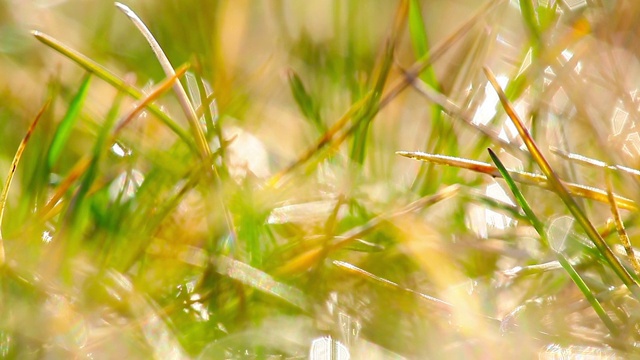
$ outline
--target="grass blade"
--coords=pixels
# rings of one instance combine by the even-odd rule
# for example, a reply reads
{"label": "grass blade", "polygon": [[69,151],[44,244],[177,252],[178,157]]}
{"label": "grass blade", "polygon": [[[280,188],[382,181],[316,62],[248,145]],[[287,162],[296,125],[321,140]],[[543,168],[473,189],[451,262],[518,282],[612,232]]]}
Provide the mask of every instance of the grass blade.
{"label": "grass blade", "polygon": [[[534,213],[532,209],[517,186],[515,180],[510,176],[509,172],[494,152],[489,147],[488,151],[491,158],[520,206],[531,223],[539,234],[544,234],[544,225]],[[549,245],[546,236],[541,236],[540,239],[544,247],[548,249]]]}
{"label": "grass blade", "polygon": [[[85,56],[61,43],[53,38],[39,31],[33,31],[32,33],[36,39],[73,61],[91,73],[113,86],[117,89],[126,93],[137,100],[139,100],[145,97],[143,93],[103,67]],[[150,105],[146,108],[178,136],[190,149],[197,150],[192,140],[187,133],[158,107],[154,105]]]}
{"label": "grass blade", "polygon": [[324,131],[324,126],[321,119],[318,107],[314,100],[306,89],[300,78],[293,69],[288,69],[287,75],[291,92],[296,103],[305,118],[311,121],[318,130]]}
{"label": "grass blade", "polygon": [[[397,151],[396,154],[409,158],[444,165],[453,166],[486,174],[493,177],[500,177],[502,176],[496,167],[486,163],[467,159],[434,154],[429,154],[421,152],[417,152]],[[578,184],[570,183],[564,183],[567,189],[571,195],[587,198],[604,203],[608,203],[606,191]],[[553,189],[544,175],[518,171],[509,169],[508,171],[511,177],[517,182],[540,187],[553,191]],[[631,211],[637,211],[639,206],[632,200],[618,195],[614,195],[615,202],[620,208]]]}
{"label": "grass blade", "polygon": [[[437,101],[431,107],[431,117],[432,129],[425,150],[437,153],[445,153],[457,155],[458,142],[456,136],[451,136],[454,127],[442,117],[444,109]],[[418,58],[428,57],[430,48],[426,30],[426,26],[421,11],[420,2],[417,0],[410,0],[408,14],[409,32],[414,50]],[[421,194],[431,193],[438,181],[434,181],[434,177],[438,175],[433,172],[433,164],[423,164],[416,178],[414,186],[420,189]],[[433,66],[428,66],[414,81],[422,80],[421,82],[440,94],[442,90],[435,73]],[[444,174],[445,179],[450,174]]]}
{"label": "grass blade", "polygon": [[219,273],[229,277],[253,288],[283,300],[306,312],[311,310],[308,300],[302,291],[292,286],[279,282],[268,274],[256,268],[244,263],[225,256],[218,256],[211,261]]}
{"label": "grass blade", "polygon": [[507,114],[514,124],[520,136],[532,155],[533,158],[547,178],[551,186],[562,200],[606,260],[616,274],[629,289],[636,299],[640,299],[640,287],[620,262],[594,226],[589,220],[586,215],[581,209],[563,184],[557,176],[539,149],[526,128],[516,113],[490,69],[485,66],[484,70],[487,77],[498,94],[501,103]]}
{"label": "grass blade", "polygon": [[[208,162],[211,160],[211,151],[203,131],[200,125],[195,111],[180,81],[174,83],[173,88],[187,118],[194,138],[203,161]],[[125,14],[131,20],[148,42],[155,55],[163,69],[167,77],[175,76],[175,71],[169,60],[156,40],[143,22],[130,8],[123,4],[116,2],[115,6]]]}
{"label": "grass blade", "polygon": [[[490,149],[488,149],[491,158],[496,165],[516,199],[540,236],[541,241],[546,248],[550,248],[550,240],[556,242],[561,239],[549,239],[553,233],[550,228],[548,234],[544,225],[535,214],[502,163],[494,152]],[[585,282],[580,276],[575,269],[562,253],[561,247],[555,246],[551,246],[551,248],[556,255],[560,264],[567,272],[572,280],[578,287],[610,332],[615,335],[619,332],[616,326],[604,310]],[[552,224],[558,224],[557,221]]]}
{"label": "grass blade", "polygon": [[89,87],[91,80],[91,75],[89,72],[85,77],[78,91],[69,106],[67,112],[57,128],[50,146],[47,158],[47,165],[49,169],[52,169],[59,158],[63,149],[67,146],[67,142],[71,134],[74,125],[83,106],[88,93]]}
{"label": "grass blade", "polygon": [[30,138],[37,124],[49,105],[49,102],[46,102],[37,114],[28,129],[18,148],[11,164],[10,170],[1,193],[0,194],[0,267],[5,265],[5,253],[2,232],[2,226],[6,204],[9,190],[19,162]]}
{"label": "grass blade", "polygon": [[605,175],[605,179],[607,188],[607,193],[615,225],[621,241],[630,262],[635,272],[636,276],[640,276],[640,263],[635,254],[626,231],[613,195],[611,179],[611,170],[608,170]]}
{"label": "grass blade", "polygon": [[[554,229],[554,227],[560,226],[562,218],[554,220],[549,228],[547,233],[549,237],[548,241],[560,264],[583,294],[600,319],[605,325],[612,335],[618,335],[619,331],[598,300],[584,281],[580,276],[572,265],[562,252],[562,244],[566,241],[567,229]],[[555,238],[554,234],[559,233],[565,234],[565,238]],[[544,231],[541,236],[545,234]]]}

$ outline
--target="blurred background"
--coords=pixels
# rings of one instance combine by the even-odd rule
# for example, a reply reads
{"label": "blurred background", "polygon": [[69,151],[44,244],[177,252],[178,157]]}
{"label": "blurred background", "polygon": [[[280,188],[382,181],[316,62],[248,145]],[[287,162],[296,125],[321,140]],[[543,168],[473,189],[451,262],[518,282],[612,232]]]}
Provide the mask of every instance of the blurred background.
{"label": "blurred background", "polygon": [[[418,151],[492,163],[485,148],[492,147],[509,169],[538,172],[481,68],[489,67],[562,180],[601,189],[599,196],[584,194],[579,203],[614,248],[619,244],[606,198],[604,163],[624,166],[611,174],[612,188],[627,201],[621,209],[632,244],[638,232],[635,224],[640,146],[637,86],[640,75],[637,19],[640,5],[632,1],[531,0],[313,1],[132,0],[125,3],[145,22],[175,68],[189,62],[189,74],[182,80],[196,108],[212,95],[201,119],[221,179],[215,186],[201,179],[202,164],[167,126],[145,111],[108,145],[85,201],[77,200],[87,173],[71,177],[84,155],[91,154],[116,103],[121,116],[137,103],[130,96],[118,101],[118,90],[95,76],[57,164],[42,165],[58,127],[76,97],[87,71],[32,36],[35,29],[78,51],[148,95],[166,76],[142,34],[112,2],[100,0],[0,0],[0,174],[8,174],[15,151],[39,109],[52,99],[25,152],[9,194],[3,228],[10,274],[5,277],[0,309],[11,314],[0,325],[0,356],[19,358],[120,358],[124,357],[297,359],[498,358],[594,355],[597,359],[637,354],[637,300],[631,299],[591,247],[556,194],[530,185],[521,188],[544,224],[573,235],[566,251],[625,336],[611,335],[520,211],[503,181],[454,166],[436,166],[398,156],[395,151]],[[179,126],[188,130],[188,123],[173,92],[154,101]],[[43,263],[61,263],[52,270]],[[328,135],[328,145],[317,141]]]}

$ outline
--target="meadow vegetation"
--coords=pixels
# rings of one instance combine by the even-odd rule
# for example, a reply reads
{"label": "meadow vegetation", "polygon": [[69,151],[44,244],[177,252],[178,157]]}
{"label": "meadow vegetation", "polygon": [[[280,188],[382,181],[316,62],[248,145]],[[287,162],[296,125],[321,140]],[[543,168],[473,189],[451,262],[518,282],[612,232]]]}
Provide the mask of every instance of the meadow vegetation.
{"label": "meadow vegetation", "polygon": [[639,2],[616,0],[372,0],[326,1],[131,0],[123,4],[100,0],[0,1],[0,134],[0,311],[0,356],[4,358],[309,359],[630,358],[639,356],[640,264],[636,257],[640,167],[638,29]]}

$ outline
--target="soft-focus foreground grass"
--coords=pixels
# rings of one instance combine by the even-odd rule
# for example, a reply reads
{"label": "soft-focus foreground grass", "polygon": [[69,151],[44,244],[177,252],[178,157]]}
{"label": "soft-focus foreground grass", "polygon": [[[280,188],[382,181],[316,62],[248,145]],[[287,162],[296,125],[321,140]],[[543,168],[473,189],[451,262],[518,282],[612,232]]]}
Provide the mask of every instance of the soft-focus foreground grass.
{"label": "soft-focus foreground grass", "polygon": [[638,231],[640,136],[638,132],[639,35],[635,21],[640,14],[640,3],[629,1],[544,1],[540,0],[258,1],[133,0],[126,3],[145,23],[173,65],[188,99],[133,22],[110,1],[4,1],[0,1],[0,133],[0,165],[5,191],[1,196],[0,356],[8,358],[308,359],[541,358],[624,358],[640,356],[638,265],[633,253]]}

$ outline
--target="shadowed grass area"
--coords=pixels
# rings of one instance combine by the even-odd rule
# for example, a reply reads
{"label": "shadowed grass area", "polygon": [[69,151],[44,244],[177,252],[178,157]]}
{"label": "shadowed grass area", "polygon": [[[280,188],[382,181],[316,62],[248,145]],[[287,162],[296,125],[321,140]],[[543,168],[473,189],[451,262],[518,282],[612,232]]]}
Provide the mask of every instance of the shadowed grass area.
{"label": "shadowed grass area", "polygon": [[637,130],[640,65],[636,19],[640,4],[620,1],[451,1],[439,0],[271,2],[173,0],[9,2],[0,0],[0,63],[3,100],[0,109],[0,173],[5,173],[0,207],[0,358],[316,359],[621,358],[639,357],[638,226],[640,136]]}

